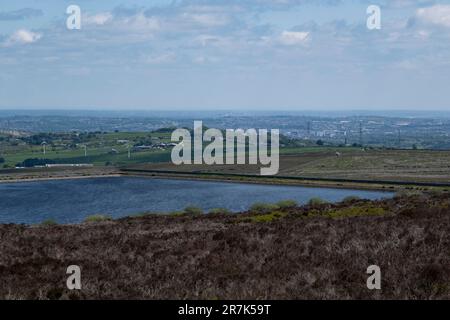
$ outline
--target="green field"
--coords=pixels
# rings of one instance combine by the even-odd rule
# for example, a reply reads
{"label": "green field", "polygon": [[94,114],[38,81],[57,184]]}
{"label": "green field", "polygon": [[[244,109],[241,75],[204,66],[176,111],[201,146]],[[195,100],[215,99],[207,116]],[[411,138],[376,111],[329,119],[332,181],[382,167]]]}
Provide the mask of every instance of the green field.
{"label": "green field", "polygon": [[[131,149],[135,145],[148,145],[152,143],[165,143],[170,142],[170,134],[162,132],[153,133],[141,132],[114,132],[112,133],[99,133],[92,136],[81,143],[74,144],[73,140],[63,137],[59,137],[46,145],[46,150],[44,155],[43,145],[26,143],[19,140],[0,143],[0,156],[5,160],[3,167],[13,167],[25,160],[37,158],[44,159],[51,159],[58,163],[91,163],[95,165],[119,165],[135,163],[170,161],[170,150],[165,150],[155,149],[140,151],[132,151],[128,158],[128,145]],[[128,140],[128,142],[118,142],[121,140]],[[85,144],[87,153],[85,157]]]}
{"label": "green field", "polygon": [[[44,137],[29,139],[18,139],[0,140],[0,156],[5,160],[4,167],[10,168],[26,159],[43,158],[52,160],[57,163],[91,163],[97,166],[115,166],[154,170],[172,170],[188,172],[232,174],[259,174],[260,165],[187,165],[175,166],[170,163],[171,148],[145,150],[141,151],[133,150],[132,146],[147,145],[154,145],[171,142],[169,130],[153,132],[120,132],[104,133],[100,132],[81,135],[65,134],[43,136],[52,142],[47,144],[45,156],[40,142]],[[335,179],[399,181],[450,183],[450,151],[411,150],[365,149],[356,147],[318,146],[299,147],[294,143],[280,149],[280,169],[278,175],[285,177],[297,177]],[[87,156],[83,153],[85,144],[87,149]],[[132,151],[129,158],[128,151],[129,146]]]}

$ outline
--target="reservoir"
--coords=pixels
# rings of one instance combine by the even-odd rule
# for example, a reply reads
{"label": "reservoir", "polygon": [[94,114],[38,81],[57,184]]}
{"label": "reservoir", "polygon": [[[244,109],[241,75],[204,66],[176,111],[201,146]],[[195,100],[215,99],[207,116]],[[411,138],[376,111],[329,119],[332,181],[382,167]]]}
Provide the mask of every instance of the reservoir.
{"label": "reservoir", "polygon": [[179,210],[191,205],[199,207],[207,211],[213,208],[226,208],[234,212],[247,210],[254,202],[275,202],[288,199],[295,200],[299,203],[305,203],[313,197],[318,197],[331,202],[337,202],[348,196],[356,196],[367,199],[378,199],[392,197],[392,192],[288,186],[186,180],[142,178],[136,177],[105,177],[81,179],[36,181],[11,183],[0,183],[0,223],[15,223],[36,224],[51,219],[59,223],[75,223],[82,222],[87,216],[95,214],[106,214],[116,218],[146,212],[169,212]]}

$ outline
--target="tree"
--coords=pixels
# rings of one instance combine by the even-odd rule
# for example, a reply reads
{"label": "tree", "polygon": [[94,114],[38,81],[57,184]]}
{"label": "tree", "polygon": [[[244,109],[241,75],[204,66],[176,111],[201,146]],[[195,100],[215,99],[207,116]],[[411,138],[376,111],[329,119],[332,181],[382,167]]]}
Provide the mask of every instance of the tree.
{"label": "tree", "polygon": [[2,157],[0,157],[0,164],[5,163],[5,159]]}
{"label": "tree", "polygon": [[54,164],[55,162],[54,160],[48,159],[43,159],[33,158],[31,159],[25,159],[23,162],[16,164],[16,167],[25,167],[44,166],[47,164]]}

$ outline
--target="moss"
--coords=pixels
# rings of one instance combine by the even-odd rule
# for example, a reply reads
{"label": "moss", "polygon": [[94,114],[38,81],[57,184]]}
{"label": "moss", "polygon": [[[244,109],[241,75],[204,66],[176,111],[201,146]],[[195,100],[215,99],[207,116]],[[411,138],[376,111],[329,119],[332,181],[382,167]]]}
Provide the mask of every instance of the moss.
{"label": "moss", "polygon": [[211,209],[208,214],[213,215],[218,215],[231,214],[231,211],[225,208],[213,208],[215,209]]}
{"label": "moss", "polygon": [[187,215],[199,215],[203,214],[203,210],[201,208],[193,206],[189,206],[185,208],[183,212]]}
{"label": "moss", "polygon": [[140,217],[144,217],[152,215],[156,214],[155,213],[149,212],[142,212],[140,213],[134,214],[129,217],[133,217],[138,218]]}
{"label": "moss", "polygon": [[182,211],[172,211],[174,212],[170,212],[169,215],[172,216],[178,216],[176,217],[180,216],[183,216],[185,213]]}
{"label": "moss", "polygon": [[308,203],[309,206],[316,206],[320,205],[325,204],[328,202],[318,197],[313,197],[315,198],[311,198]]}
{"label": "moss", "polygon": [[279,208],[278,206],[274,204],[264,203],[259,202],[254,204],[250,207],[250,211],[254,212],[255,213],[261,213],[259,214],[269,213],[273,211],[278,210]]}
{"label": "moss", "polygon": [[285,209],[294,208],[298,206],[298,203],[294,200],[283,200],[276,203],[276,205],[281,209]]}
{"label": "moss", "polygon": [[96,214],[97,215],[92,215],[85,218],[84,222],[94,222],[109,221],[113,219],[109,216],[108,215]]}
{"label": "moss", "polygon": [[249,217],[250,221],[253,222],[271,222],[278,219],[285,217],[288,214],[283,212],[278,211],[274,211],[274,212],[268,214],[260,215]]}
{"label": "moss", "polygon": [[41,222],[42,227],[43,226],[52,226],[57,225],[57,222],[55,220],[51,219],[48,219]]}

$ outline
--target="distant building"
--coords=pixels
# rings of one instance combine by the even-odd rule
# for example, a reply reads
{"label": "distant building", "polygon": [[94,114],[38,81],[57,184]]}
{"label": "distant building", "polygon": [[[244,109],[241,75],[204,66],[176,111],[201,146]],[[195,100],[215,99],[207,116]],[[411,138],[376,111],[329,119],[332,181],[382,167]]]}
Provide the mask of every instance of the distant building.
{"label": "distant building", "polygon": [[[45,167],[50,168],[61,167],[93,167],[93,164],[46,164]],[[34,166],[37,167],[43,167],[45,166]]]}

